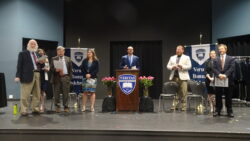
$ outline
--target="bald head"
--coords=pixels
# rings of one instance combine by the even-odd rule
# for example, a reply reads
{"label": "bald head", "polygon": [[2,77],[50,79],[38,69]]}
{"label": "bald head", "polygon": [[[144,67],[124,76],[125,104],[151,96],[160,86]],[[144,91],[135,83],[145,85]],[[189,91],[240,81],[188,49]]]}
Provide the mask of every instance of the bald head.
{"label": "bald head", "polygon": [[129,46],[127,49],[128,56],[129,55],[133,55],[134,50],[132,46]]}

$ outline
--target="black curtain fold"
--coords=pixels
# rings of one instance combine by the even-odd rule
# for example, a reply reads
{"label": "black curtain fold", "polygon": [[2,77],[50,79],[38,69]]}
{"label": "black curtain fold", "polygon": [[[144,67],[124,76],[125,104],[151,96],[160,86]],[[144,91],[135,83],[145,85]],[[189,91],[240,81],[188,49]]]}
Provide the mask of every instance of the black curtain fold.
{"label": "black curtain fold", "polygon": [[218,39],[218,43],[220,44],[222,43],[227,45],[228,47],[228,54],[232,56],[250,56],[250,35],[244,35],[240,36],[236,36],[234,37],[222,38]]}

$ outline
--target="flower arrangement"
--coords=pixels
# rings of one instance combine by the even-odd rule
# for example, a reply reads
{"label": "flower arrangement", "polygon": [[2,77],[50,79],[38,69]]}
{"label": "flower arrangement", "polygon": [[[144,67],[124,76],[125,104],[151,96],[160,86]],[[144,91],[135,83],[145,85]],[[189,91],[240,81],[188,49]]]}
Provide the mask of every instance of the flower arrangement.
{"label": "flower arrangement", "polygon": [[112,96],[112,89],[116,84],[116,78],[114,77],[103,77],[101,81],[102,81],[103,84],[107,86],[108,96]]}
{"label": "flower arrangement", "polygon": [[147,76],[140,76],[139,79],[139,81],[141,85],[143,88],[143,92],[145,97],[149,96],[148,95],[148,88],[154,85],[153,84],[154,77],[150,76],[146,77]]}

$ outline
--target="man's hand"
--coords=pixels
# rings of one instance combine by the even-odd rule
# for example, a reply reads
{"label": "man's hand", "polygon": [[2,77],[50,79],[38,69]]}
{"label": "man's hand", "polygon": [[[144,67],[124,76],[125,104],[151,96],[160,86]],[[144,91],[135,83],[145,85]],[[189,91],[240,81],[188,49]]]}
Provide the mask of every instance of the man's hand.
{"label": "man's hand", "polygon": [[177,66],[173,66],[172,69],[173,70],[177,70],[179,68]]}
{"label": "man's hand", "polygon": [[178,69],[178,70],[182,70],[182,65],[177,65]]}
{"label": "man's hand", "polygon": [[56,72],[61,72],[63,70],[61,69],[57,69],[56,67],[56,70],[55,68]]}
{"label": "man's hand", "polygon": [[20,78],[18,77],[17,77],[13,80],[17,83],[20,82]]}
{"label": "man's hand", "polygon": [[219,74],[219,78],[222,79],[222,80],[227,78],[226,75],[222,74]]}
{"label": "man's hand", "polygon": [[124,69],[128,69],[128,66],[126,65],[125,64]]}

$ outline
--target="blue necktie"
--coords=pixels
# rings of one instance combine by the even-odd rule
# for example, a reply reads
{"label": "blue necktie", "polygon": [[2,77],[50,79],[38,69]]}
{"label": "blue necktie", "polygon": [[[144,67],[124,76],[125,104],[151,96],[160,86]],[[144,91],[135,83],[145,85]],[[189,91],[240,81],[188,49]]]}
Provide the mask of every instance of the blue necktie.
{"label": "blue necktie", "polygon": [[132,56],[129,56],[129,61],[131,67],[132,64]]}

